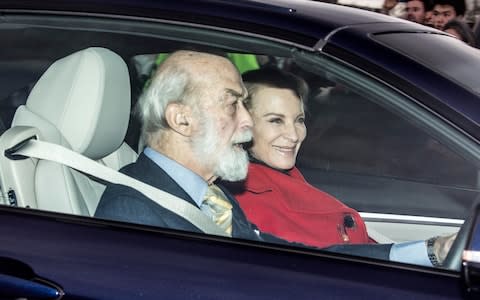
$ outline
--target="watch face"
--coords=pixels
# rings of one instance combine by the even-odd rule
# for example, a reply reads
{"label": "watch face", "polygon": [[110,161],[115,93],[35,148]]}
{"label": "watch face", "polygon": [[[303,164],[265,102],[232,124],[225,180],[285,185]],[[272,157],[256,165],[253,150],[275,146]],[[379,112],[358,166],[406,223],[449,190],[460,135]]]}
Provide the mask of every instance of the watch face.
{"label": "watch face", "polygon": [[440,264],[434,251],[434,244],[436,240],[437,237],[433,237],[427,240],[427,252],[429,259],[433,266],[440,266]]}

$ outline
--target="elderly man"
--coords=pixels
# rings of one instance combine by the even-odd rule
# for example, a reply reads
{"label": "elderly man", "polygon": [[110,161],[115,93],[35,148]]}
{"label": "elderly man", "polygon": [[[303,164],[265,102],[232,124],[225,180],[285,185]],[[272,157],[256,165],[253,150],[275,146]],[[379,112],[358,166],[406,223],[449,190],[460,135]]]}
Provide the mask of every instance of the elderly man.
{"label": "elderly man", "polygon": [[[185,200],[195,206],[208,216],[230,236],[247,239],[281,243],[288,242],[266,234],[259,233],[256,227],[248,221],[234,198],[224,189],[213,184],[218,177],[228,181],[238,181],[246,178],[248,167],[248,157],[241,144],[251,141],[252,120],[244,106],[243,101],[247,95],[239,73],[231,62],[222,56],[192,51],[177,51],[169,56],[159,67],[150,85],[139,101],[138,112],[142,122],[142,137],[147,146],[136,162],[121,169],[124,173]],[[101,198],[95,216],[97,217],[195,232],[201,231],[182,217],[164,208],[133,188],[120,185],[109,185]],[[429,266],[425,242],[421,241],[412,244],[387,245],[342,245],[330,247],[327,250],[386,259],[416,263],[423,260]],[[441,261],[444,256],[445,241],[437,238],[435,248]],[[211,193],[221,200],[212,205],[209,200]],[[412,257],[411,250],[423,252],[420,258]]]}
{"label": "elderly man", "polygon": [[[243,104],[246,92],[239,73],[227,59],[214,55],[190,51],[179,51],[171,55],[159,68],[149,88],[142,96],[138,104],[138,112],[142,122],[142,137],[147,146],[136,162],[124,168],[122,172],[185,200],[198,207],[208,215],[216,214],[204,202],[206,194],[210,193],[210,186],[228,202],[226,205],[231,212],[224,229],[231,236],[252,239],[259,239],[252,226],[248,221],[232,196],[211,184],[219,177],[232,181],[240,180],[246,177],[248,166],[248,157],[241,144],[251,141],[252,121]],[[121,185],[110,185],[106,190],[100,202],[95,215],[99,217],[196,232],[200,230],[183,218],[158,205],[136,190]]]}

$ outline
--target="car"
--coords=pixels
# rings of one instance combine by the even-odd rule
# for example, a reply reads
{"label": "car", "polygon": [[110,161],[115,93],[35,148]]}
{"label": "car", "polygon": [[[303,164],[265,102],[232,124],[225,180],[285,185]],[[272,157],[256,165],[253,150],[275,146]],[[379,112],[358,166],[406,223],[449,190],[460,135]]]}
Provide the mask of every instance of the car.
{"label": "car", "polygon": [[[0,50],[0,154],[0,295],[7,299],[303,299],[332,298],[425,299],[478,297],[479,210],[476,206],[480,196],[480,93],[477,72],[480,68],[480,52],[443,32],[400,19],[358,9],[306,0],[188,0],[166,1],[142,0],[107,0],[63,1],[1,0],[0,37],[4,45]],[[138,224],[95,218],[95,209],[108,181],[134,186],[138,185],[116,171],[135,160],[141,150],[140,127],[132,109],[158,66],[171,52],[180,49],[220,52],[231,59],[241,72],[271,66],[287,70],[305,79],[311,88],[306,110],[308,134],[296,162],[308,182],[359,211],[367,226],[370,238],[379,244],[425,240],[436,235],[458,234],[443,267],[436,268],[339,253],[290,244],[267,243]],[[136,187],[167,206],[176,201],[169,195],[143,186]]]}

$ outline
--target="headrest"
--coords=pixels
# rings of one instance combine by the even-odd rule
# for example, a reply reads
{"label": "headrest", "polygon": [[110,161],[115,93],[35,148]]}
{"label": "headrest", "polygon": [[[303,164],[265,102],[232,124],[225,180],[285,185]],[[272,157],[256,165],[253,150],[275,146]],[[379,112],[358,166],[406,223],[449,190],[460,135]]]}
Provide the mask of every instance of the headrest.
{"label": "headrest", "polygon": [[30,94],[25,105],[20,106],[17,110],[11,126],[36,126],[40,131],[44,140],[66,146],[93,159],[99,159],[113,152],[122,144],[127,130],[130,112],[130,83],[128,69],[122,58],[108,49],[100,48],[89,48],[72,54],[53,63],[37,82]]}

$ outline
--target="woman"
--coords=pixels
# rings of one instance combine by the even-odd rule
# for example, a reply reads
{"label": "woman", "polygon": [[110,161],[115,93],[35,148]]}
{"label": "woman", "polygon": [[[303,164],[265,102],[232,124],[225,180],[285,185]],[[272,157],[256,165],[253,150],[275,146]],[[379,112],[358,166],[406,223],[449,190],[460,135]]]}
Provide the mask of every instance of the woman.
{"label": "woman", "polygon": [[299,170],[295,166],[297,153],[306,135],[304,103],[308,89],[305,82],[292,74],[272,69],[262,69],[245,73],[243,77],[249,94],[246,104],[254,122],[252,147],[248,150],[251,158],[248,175],[242,190],[235,195],[249,220],[258,226],[261,231],[273,234],[289,241],[320,247],[344,243],[368,243],[369,240],[364,222],[356,211],[346,206],[332,196],[319,190],[306,182]]}
{"label": "woman", "polygon": [[443,31],[444,31],[455,36],[456,38],[461,40],[469,45],[473,47],[475,47],[475,36],[472,30],[467,23],[457,19],[453,19],[446,23],[443,29]]}

